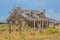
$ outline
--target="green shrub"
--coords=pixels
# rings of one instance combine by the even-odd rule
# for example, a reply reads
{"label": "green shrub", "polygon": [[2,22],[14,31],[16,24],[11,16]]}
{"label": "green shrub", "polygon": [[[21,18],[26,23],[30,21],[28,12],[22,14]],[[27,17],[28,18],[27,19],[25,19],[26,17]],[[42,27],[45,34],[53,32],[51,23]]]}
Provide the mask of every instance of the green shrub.
{"label": "green shrub", "polygon": [[22,30],[28,31],[32,28],[30,26],[26,25],[27,26],[22,26],[21,29]]}
{"label": "green shrub", "polygon": [[44,33],[43,29],[39,29],[39,31],[40,33]]}
{"label": "green shrub", "polygon": [[43,40],[43,38],[32,38],[32,40]]}
{"label": "green shrub", "polygon": [[30,34],[31,35],[35,36],[35,32],[31,31]]}
{"label": "green shrub", "polygon": [[11,36],[10,34],[6,34],[5,37],[5,38],[9,40]]}
{"label": "green shrub", "polygon": [[0,30],[5,31],[6,30],[6,26],[2,25],[1,27],[0,25]]}
{"label": "green shrub", "polygon": [[57,30],[52,28],[49,28],[45,30],[45,34],[49,35],[50,34],[54,34],[59,32]]}
{"label": "green shrub", "polygon": [[24,40],[25,38],[25,34],[21,33],[21,34],[18,40]]}
{"label": "green shrub", "polygon": [[30,26],[26,25],[25,28],[26,30],[32,28]]}

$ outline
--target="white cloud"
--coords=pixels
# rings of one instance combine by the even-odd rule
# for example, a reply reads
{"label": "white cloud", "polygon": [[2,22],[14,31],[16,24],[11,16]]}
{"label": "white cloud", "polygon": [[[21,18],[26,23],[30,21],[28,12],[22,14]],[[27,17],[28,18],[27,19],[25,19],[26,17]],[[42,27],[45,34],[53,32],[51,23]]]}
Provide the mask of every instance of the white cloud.
{"label": "white cloud", "polygon": [[22,4],[22,3],[32,6],[36,7],[39,6],[45,6],[45,1],[43,0],[16,0],[19,2]]}
{"label": "white cloud", "polygon": [[46,12],[46,16],[54,19],[59,21],[60,19],[60,14],[59,16],[60,12],[57,12],[52,9],[47,9]]}
{"label": "white cloud", "polygon": [[0,16],[0,22],[3,22],[7,21],[7,17],[4,17]]}
{"label": "white cloud", "polygon": [[55,12],[51,9],[46,9],[46,13],[50,15],[51,15]]}

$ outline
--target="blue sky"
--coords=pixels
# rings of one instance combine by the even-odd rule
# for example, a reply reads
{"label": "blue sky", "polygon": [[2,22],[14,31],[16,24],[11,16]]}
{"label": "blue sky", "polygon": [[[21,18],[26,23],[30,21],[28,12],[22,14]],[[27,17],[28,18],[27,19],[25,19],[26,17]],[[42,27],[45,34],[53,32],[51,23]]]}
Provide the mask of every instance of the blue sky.
{"label": "blue sky", "polygon": [[54,19],[58,21],[60,21],[60,0],[0,0],[0,21],[6,21],[7,17],[8,17],[10,12],[12,12],[12,11],[14,7],[18,7],[18,6],[25,10],[41,10],[45,9],[46,11],[46,16]]}

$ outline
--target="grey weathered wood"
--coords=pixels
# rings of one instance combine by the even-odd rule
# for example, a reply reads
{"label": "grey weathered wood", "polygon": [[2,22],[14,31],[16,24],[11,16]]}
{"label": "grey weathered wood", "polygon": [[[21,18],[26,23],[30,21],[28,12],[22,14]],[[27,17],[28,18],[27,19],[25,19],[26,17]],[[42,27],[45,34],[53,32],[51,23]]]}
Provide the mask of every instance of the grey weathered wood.
{"label": "grey weathered wood", "polygon": [[35,29],[35,19],[34,21],[34,31]]}
{"label": "grey weathered wood", "polygon": [[48,27],[49,24],[48,23],[49,21],[47,19],[47,29]]}
{"label": "grey weathered wood", "polygon": [[12,21],[10,21],[9,28],[9,33],[11,33]]}
{"label": "grey weathered wood", "polygon": [[43,27],[44,23],[42,19],[42,28],[44,28],[44,25]]}

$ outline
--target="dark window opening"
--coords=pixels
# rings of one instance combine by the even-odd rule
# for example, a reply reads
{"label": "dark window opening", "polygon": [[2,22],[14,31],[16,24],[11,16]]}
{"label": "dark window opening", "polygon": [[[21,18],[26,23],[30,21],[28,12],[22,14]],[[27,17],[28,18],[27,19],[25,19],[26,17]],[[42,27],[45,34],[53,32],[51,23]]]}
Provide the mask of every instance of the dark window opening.
{"label": "dark window opening", "polygon": [[43,16],[43,12],[42,11],[40,15]]}
{"label": "dark window opening", "polygon": [[15,20],[12,20],[12,24],[15,24]]}
{"label": "dark window opening", "polygon": [[25,14],[28,15],[26,16],[33,17],[33,14]]}

